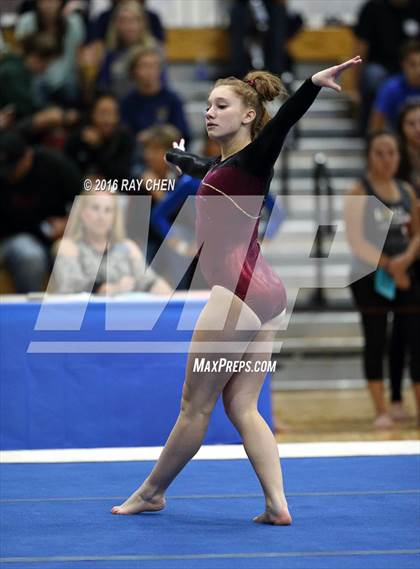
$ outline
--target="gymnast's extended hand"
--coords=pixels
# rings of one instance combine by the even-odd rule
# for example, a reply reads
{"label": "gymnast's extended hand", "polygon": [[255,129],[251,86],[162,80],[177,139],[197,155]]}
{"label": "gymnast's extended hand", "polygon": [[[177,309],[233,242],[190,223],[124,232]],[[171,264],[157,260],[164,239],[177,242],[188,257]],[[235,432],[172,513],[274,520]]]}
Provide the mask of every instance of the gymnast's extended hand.
{"label": "gymnast's extended hand", "polygon": [[[185,139],[181,138],[179,143],[175,142],[172,143],[172,147],[175,149],[181,150],[181,151],[185,152]],[[175,169],[178,175],[181,176],[183,172],[182,171],[180,167],[175,165],[165,159],[165,162],[170,166]]]}
{"label": "gymnast's extended hand", "polygon": [[338,78],[344,71],[357,65],[363,62],[360,56],[357,56],[341,64],[328,68],[317,73],[312,76],[312,81],[315,85],[323,87],[327,87],[339,92],[343,89],[341,87],[336,81]]}

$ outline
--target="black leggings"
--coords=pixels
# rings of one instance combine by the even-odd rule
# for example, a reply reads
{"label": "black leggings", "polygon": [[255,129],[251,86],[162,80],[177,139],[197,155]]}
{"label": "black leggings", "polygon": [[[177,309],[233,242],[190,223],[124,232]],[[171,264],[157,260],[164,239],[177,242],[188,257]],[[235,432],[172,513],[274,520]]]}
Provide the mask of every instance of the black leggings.
{"label": "black leggings", "polygon": [[[416,383],[420,382],[420,293],[417,282],[413,281],[412,287],[406,291],[398,290],[395,300],[389,301],[374,291],[374,273],[359,280],[350,286],[358,309],[360,311],[365,342],[364,344],[363,359],[365,376],[368,381],[383,379],[384,375],[383,365],[385,353],[387,346],[388,316],[391,312],[397,320],[397,324],[403,332],[402,336],[404,346],[410,354],[410,370],[412,381]],[[398,364],[397,358],[392,363]]]}
{"label": "black leggings", "polygon": [[[402,399],[402,382],[406,359],[407,351],[406,327],[404,324],[404,320],[399,314],[395,314],[393,322],[390,346],[389,360],[390,370],[391,398],[393,402],[400,402]],[[420,259],[414,265],[413,275],[420,288]],[[420,337],[418,340],[420,346]]]}

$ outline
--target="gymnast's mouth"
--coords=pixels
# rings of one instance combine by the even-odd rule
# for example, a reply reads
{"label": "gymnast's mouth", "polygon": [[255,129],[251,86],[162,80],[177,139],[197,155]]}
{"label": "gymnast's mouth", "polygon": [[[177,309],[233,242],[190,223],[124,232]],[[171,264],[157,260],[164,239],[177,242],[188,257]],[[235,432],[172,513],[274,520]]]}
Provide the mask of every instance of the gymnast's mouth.
{"label": "gymnast's mouth", "polygon": [[215,127],[219,126],[217,124],[213,123],[207,123],[207,128]]}

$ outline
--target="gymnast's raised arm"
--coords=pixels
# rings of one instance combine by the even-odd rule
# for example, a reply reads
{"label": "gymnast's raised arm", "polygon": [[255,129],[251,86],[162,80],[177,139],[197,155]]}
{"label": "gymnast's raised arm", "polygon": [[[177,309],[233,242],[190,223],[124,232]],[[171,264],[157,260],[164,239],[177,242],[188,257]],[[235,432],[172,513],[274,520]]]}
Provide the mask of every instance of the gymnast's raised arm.
{"label": "gymnast's raised arm", "polygon": [[339,92],[342,88],[336,81],[342,72],[360,63],[361,57],[356,57],[348,61],[321,71],[306,80],[296,93],[287,100],[280,108],[276,114],[265,126],[257,137],[247,148],[249,159],[255,163],[255,167],[261,170],[273,167],[283,145],[286,136],[292,127],[309,109],[323,86]]}

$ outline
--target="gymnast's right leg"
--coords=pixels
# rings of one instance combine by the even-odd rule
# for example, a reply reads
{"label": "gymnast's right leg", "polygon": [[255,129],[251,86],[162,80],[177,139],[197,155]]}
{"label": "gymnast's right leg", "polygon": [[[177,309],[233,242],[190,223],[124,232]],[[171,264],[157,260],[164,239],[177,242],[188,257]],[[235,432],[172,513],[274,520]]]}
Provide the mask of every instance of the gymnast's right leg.
{"label": "gymnast's right leg", "polygon": [[[121,506],[114,506],[111,511],[115,514],[136,514],[147,511],[155,511],[163,509],[165,505],[164,493],[170,484],[189,461],[199,450],[207,430],[209,419],[218,398],[232,375],[230,371],[214,372],[198,372],[194,370],[194,359],[203,357],[213,361],[223,357],[232,361],[241,359],[249,343],[255,336],[261,326],[261,322],[255,313],[239,298],[223,287],[217,286],[212,288],[209,300],[199,317],[193,334],[192,345],[188,358],[180,413],[161,454],[151,473],[139,488]],[[236,354],[231,352],[225,342],[235,342],[240,349]],[[207,351],[199,352],[201,343],[213,351],[209,354]],[[237,331],[235,327],[240,314],[241,330]]]}

